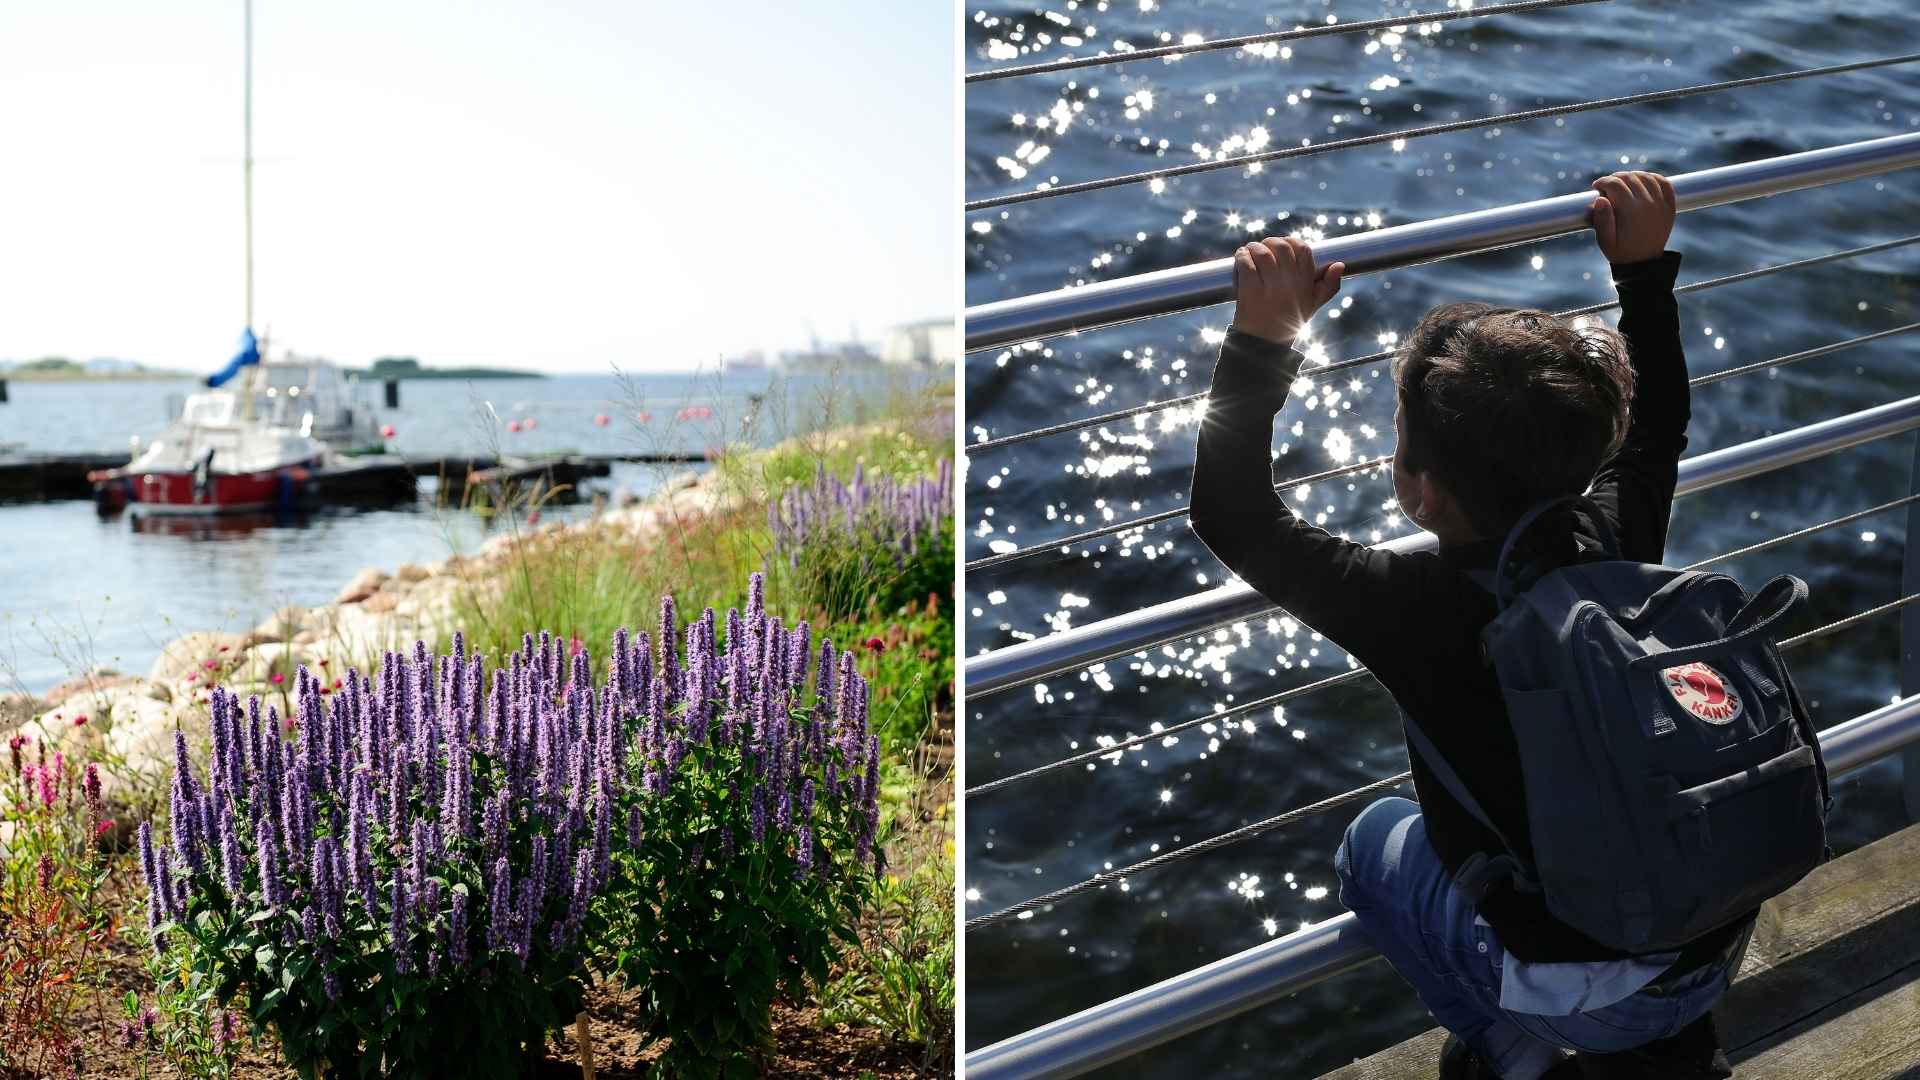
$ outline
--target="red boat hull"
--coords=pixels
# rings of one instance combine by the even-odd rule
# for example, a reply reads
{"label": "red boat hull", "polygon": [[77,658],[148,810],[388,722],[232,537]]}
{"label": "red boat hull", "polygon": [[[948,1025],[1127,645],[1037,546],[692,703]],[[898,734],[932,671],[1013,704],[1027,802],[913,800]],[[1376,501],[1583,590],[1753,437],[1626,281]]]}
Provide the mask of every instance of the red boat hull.
{"label": "red boat hull", "polygon": [[149,514],[216,514],[253,512],[294,505],[308,493],[312,477],[308,466],[303,464],[250,473],[211,473],[197,480],[194,471],[158,471],[130,472],[115,470],[94,476],[97,499],[108,506],[131,505]]}

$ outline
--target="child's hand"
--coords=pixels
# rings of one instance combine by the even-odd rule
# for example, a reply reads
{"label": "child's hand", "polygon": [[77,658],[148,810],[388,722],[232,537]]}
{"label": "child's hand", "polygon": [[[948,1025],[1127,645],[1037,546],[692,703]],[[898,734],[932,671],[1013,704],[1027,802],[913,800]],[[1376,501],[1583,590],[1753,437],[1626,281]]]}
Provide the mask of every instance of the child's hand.
{"label": "child's hand", "polygon": [[1592,205],[1592,222],[1600,250],[1611,264],[1628,264],[1655,258],[1664,252],[1677,212],[1676,196],[1671,182],[1663,176],[1647,171],[1623,171],[1600,178],[1591,185],[1601,194]]}
{"label": "child's hand", "polygon": [[1241,247],[1235,254],[1236,307],[1231,328],[1274,343],[1291,343],[1315,312],[1337,293],[1345,265],[1337,262],[1316,270],[1313,252],[1303,240],[1270,238]]}

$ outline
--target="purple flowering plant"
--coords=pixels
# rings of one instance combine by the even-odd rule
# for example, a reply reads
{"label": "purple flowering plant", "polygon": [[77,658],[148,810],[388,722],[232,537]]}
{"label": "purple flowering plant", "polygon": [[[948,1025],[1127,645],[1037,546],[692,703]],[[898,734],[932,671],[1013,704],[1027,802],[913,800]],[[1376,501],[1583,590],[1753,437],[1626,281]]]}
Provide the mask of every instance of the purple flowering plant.
{"label": "purple flowering plant", "polygon": [[868,689],[850,654],[813,639],[806,621],[789,627],[766,611],[764,576],[753,574],[745,613],[730,609],[722,623],[710,607],[681,628],[671,596],[662,601],[655,653],[619,639],[613,683],[650,688],[617,794],[626,836],[614,848],[614,880],[605,894],[609,946],[604,966],[640,991],[647,1034],[670,1041],[658,1064],[665,1075],[706,1078],[760,1075],[754,1057],[771,1044],[771,1005],[780,995],[800,996],[826,979],[833,960],[855,939],[854,923],[871,893],[882,854],[877,850],[879,743],[868,727]]}
{"label": "purple flowering plant", "polygon": [[330,697],[304,668],[296,676],[290,725],[270,706],[216,688],[210,696],[211,754],[202,775],[178,732],[168,836],[142,825],[139,843],[156,951],[179,981],[211,984],[208,1008],[239,1004],[254,1032],[274,1032],[300,1074],[514,1076],[579,1009],[590,967],[642,988],[650,1034],[672,1040],[659,1065],[672,1076],[749,1075],[752,1055],[770,1042],[772,1000],[824,979],[871,891],[877,867],[879,742],[868,728],[868,689],[851,656],[766,612],[763,575],[752,575],[746,613],[706,611],[683,627],[668,596],[654,636],[617,631],[599,683],[586,648],[541,633],[492,669],[456,635],[448,656],[389,653],[375,678],[352,671]]}
{"label": "purple flowering plant", "polygon": [[300,1074],[514,1076],[580,1008],[585,957],[598,926],[592,902],[609,881],[613,818],[624,787],[625,712],[638,700],[621,687],[595,687],[586,659],[543,633],[491,670],[455,636],[449,656],[432,657],[422,642],[408,655],[389,653],[375,678],[352,671],[330,697],[304,668],[295,678],[293,723],[285,728],[275,709],[216,688],[210,698],[211,754],[205,775],[194,769],[184,736],[177,733],[169,837],[142,825],[138,851],[150,892],[149,929],[183,982],[209,981],[219,1005],[240,1002],[253,1031],[273,1031]]}
{"label": "purple flowering plant", "polygon": [[857,616],[871,605],[886,613],[931,594],[948,595],[953,585],[952,461],[941,458],[933,475],[900,480],[889,476],[868,477],[864,465],[856,465],[850,481],[841,482],[819,465],[811,484],[794,484],[767,505],[774,553],[807,598],[833,616]]}

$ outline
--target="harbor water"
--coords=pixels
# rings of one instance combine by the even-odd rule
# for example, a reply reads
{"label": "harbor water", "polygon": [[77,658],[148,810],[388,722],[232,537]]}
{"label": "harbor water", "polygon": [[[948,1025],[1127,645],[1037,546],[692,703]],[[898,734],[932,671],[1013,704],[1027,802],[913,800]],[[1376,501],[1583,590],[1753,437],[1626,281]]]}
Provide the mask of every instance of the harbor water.
{"label": "harbor water", "polygon": [[[974,84],[966,90],[966,173],[969,199],[1427,124],[1915,51],[1920,33],[1900,0],[1852,4],[1619,2],[1436,24],[1411,17],[1449,2],[1128,2],[969,4],[964,15],[969,70],[1083,53],[1407,14],[1404,27]],[[1334,236],[1585,189],[1597,174],[1630,167],[1675,173],[1920,129],[1920,84],[1905,66],[1378,145],[968,213],[965,224],[969,305],[1188,264],[1266,235]],[[1406,754],[1391,700],[1365,681],[1203,727],[967,801],[967,915],[979,915],[1404,770]],[[966,1043],[972,1050],[1340,913],[1331,857],[1352,810],[1245,842],[967,935]],[[1349,669],[1345,652],[1278,614],[967,703],[967,784],[977,784]],[[970,560],[1185,504],[1197,414],[1178,409],[973,455],[966,474],[965,553]],[[1230,308],[1218,307],[968,357],[963,430],[969,442],[1205,389]],[[1224,584],[1227,573],[1178,519],[968,575],[966,647],[976,654]],[[1405,983],[1380,962],[1111,1067],[1110,1076],[1313,1076],[1425,1029],[1430,1023]],[[1698,375],[1920,320],[1915,247],[1682,297],[1688,368]],[[1611,299],[1606,267],[1585,233],[1431,266],[1354,278],[1311,328],[1311,354],[1332,361],[1388,348],[1433,304],[1470,299],[1558,309]],[[1920,217],[1920,174],[1908,172],[1684,215],[1674,236],[1687,282],[1908,235]],[[1915,443],[1909,434],[1682,500],[1675,506],[1668,561],[1686,563],[1907,494]],[[1907,335],[1696,390],[1689,455],[1919,393],[1920,335]],[[1880,515],[1726,565],[1749,585],[1791,571],[1813,587],[1799,631],[1897,597],[1905,511]],[[1393,396],[1385,364],[1351,370],[1295,395],[1275,427],[1276,477],[1300,476],[1391,451]],[[1822,727],[1886,703],[1897,693],[1898,619],[1880,617],[1796,651],[1790,659]],[[1370,543],[1408,533],[1385,475],[1370,473],[1284,492],[1294,508],[1327,528]],[[1852,848],[1901,824],[1898,761],[1881,762],[1836,786],[1836,846]],[[1419,620],[1418,610],[1380,610],[1378,618]]]}
{"label": "harbor water", "polygon": [[[417,501],[386,508],[329,508],[293,515],[240,515],[201,519],[100,514],[85,501],[0,504],[0,690],[39,691],[94,665],[143,675],[165,644],[189,630],[246,631],[282,605],[327,603],[363,568],[429,561],[472,550],[500,531],[526,523],[459,509],[460,491],[441,492],[429,476]],[[751,373],[560,376],[542,379],[439,379],[402,382],[398,409],[379,408],[380,422],[395,428],[389,448],[410,457],[518,455],[563,452],[599,455],[699,454],[724,445],[759,445],[872,416],[898,394],[915,393],[928,376],[879,371],[781,376],[759,369]],[[49,453],[124,452],[132,435],[148,440],[166,426],[172,402],[197,388],[196,380],[15,381],[0,411],[0,448]],[[616,463],[607,478],[587,481],[584,492],[614,501],[651,494],[671,478],[705,465]],[[592,499],[540,506],[541,524],[591,513]]]}

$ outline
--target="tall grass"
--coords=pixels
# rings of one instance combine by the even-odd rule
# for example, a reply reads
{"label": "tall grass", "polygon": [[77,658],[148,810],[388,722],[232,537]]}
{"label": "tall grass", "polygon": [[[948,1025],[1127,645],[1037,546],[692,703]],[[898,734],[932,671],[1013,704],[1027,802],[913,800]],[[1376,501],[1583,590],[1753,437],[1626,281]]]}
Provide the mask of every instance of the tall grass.
{"label": "tall grass", "polygon": [[950,508],[906,559],[874,558],[824,574],[819,558],[778,550],[768,511],[786,492],[860,472],[871,483],[910,484],[951,469],[950,413],[945,399],[924,395],[893,403],[889,416],[859,427],[800,436],[767,450],[733,448],[718,454],[704,483],[713,496],[697,509],[673,498],[659,504],[660,519],[645,540],[604,521],[528,532],[483,576],[472,576],[456,597],[455,620],[476,652],[502,655],[518,646],[523,626],[543,626],[588,642],[605,640],[619,627],[648,625],[659,596],[672,593],[682,611],[745,609],[744,581],[755,570],[767,573],[769,594],[790,599],[781,614],[790,624],[803,618],[842,648],[859,648],[863,673],[874,681],[874,726],[891,754],[903,753],[926,731],[935,714],[951,702],[953,540]]}

